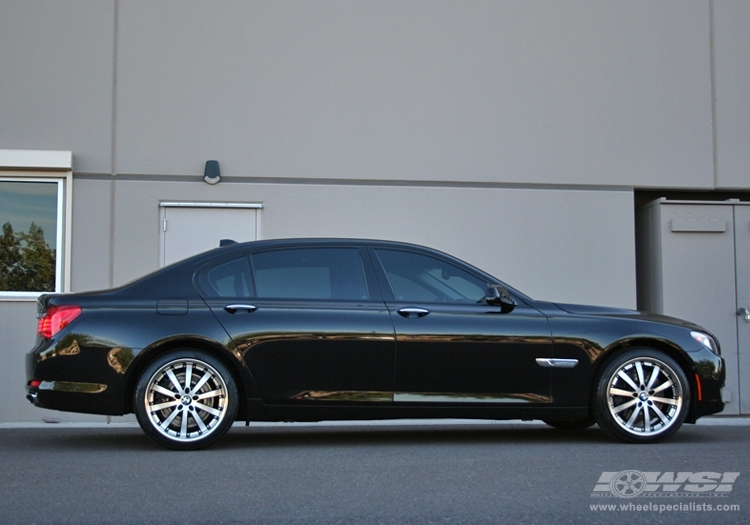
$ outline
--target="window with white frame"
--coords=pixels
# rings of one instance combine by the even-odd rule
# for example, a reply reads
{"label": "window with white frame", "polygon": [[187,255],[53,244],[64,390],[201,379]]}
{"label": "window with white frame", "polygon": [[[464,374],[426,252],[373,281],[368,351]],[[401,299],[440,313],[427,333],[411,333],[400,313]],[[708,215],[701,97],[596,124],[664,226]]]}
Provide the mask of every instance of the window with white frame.
{"label": "window with white frame", "polygon": [[33,298],[43,292],[62,292],[68,288],[66,276],[69,235],[65,227],[69,225],[68,203],[72,176],[64,155],[62,164],[51,166],[44,164],[45,154],[62,152],[24,152],[20,157],[14,150],[0,150],[0,298],[16,299]]}

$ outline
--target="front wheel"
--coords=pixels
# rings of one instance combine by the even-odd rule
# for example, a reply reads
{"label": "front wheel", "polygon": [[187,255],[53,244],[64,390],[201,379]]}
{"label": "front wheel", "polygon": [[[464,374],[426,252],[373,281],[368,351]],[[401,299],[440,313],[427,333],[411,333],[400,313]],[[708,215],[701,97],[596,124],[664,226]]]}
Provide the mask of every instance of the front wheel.
{"label": "front wheel", "polygon": [[648,443],[660,441],[674,434],[684,422],[690,406],[690,386],[683,370],[673,359],[661,352],[649,349],[634,349],[617,356],[604,369],[595,383],[593,414],[599,426],[612,435],[626,441],[638,443]]}
{"label": "front wheel", "polygon": [[214,442],[228,430],[234,421],[238,408],[238,396],[235,382],[226,367],[212,356],[196,350],[182,350],[163,355],[154,361],[141,375],[134,396],[134,407],[137,419],[143,431],[156,442],[168,448],[179,450],[193,450],[205,447]]}

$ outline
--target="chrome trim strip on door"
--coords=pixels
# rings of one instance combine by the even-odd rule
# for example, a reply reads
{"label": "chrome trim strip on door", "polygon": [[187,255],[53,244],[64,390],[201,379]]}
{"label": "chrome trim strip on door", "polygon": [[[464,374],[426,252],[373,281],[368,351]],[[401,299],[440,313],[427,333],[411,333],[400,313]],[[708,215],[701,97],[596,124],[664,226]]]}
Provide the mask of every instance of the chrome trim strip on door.
{"label": "chrome trim strip on door", "polygon": [[536,362],[539,366],[551,368],[571,368],[575,367],[578,363],[578,359],[552,358],[536,358]]}
{"label": "chrome trim strip on door", "polygon": [[550,403],[550,397],[531,393],[527,394],[485,394],[463,393],[440,393],[418,392],[395,392],[393,396],[393,402],[410,403],[525,403]]}

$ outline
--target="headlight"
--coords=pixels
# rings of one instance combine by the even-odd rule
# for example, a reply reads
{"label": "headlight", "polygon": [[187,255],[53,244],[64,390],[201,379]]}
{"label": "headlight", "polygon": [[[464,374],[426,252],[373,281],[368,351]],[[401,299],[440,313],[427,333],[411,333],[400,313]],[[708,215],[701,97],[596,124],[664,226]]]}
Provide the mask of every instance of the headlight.
{"label": "headlight", "polygon": [[700,332],[692,331],[691,336],[697,341],[717,355],[720,355],[719,347],[716,341],[712,337],[707,334]]}

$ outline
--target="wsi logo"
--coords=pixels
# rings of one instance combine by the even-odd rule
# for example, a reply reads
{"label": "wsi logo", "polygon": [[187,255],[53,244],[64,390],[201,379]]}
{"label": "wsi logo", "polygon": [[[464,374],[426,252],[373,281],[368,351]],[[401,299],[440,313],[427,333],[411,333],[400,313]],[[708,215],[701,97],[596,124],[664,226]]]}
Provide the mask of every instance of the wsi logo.
{"label": "wsi logo", "polygon": [[626,470],[618,472],[603,472],[593,490],[591,497],[617,497],[621,498],[650,497],[726,497],[732,490],[733,484],[740,474],[739,472],[643,472],[635,470]]}

